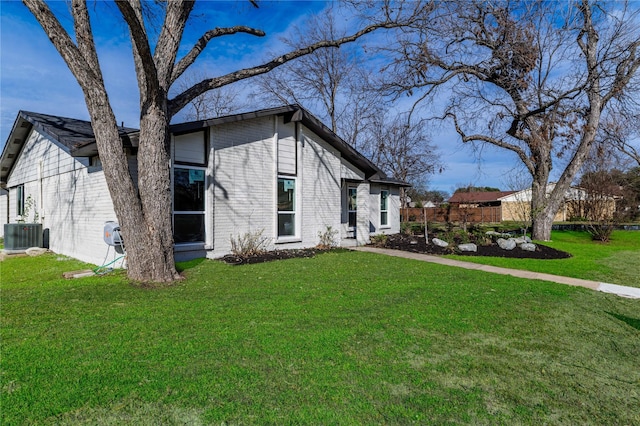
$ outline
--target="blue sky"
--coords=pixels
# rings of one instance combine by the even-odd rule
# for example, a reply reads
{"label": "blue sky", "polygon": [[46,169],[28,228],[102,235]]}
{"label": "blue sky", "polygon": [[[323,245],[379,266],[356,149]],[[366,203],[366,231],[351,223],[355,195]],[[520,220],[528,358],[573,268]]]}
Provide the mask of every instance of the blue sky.
{"label": "blue sky", "polygon": [[[68,68],[28,10],[19,1],[0,1],[0,146],[4,145],[19,109],[82,119],[88,119],[83,94]],[[321,11],[327,4],[320,1],[285,1],[273,2],[261,1],[259,9],[252,8],[248,2],[203,1],[198,3],[183,37],[184,53],[203,32],[217,26],[246,25],[264,30],[268,36],[261,38],[245,35],[223,37],[210,44],[193,67],[199,71],[214,75],[221,75],[234,70],[258,64],[268,57],[269,52],[284,52],[280,39],[293,25],[301,23],[309,14]],[[90,3],[90,11],[101,18],[92,20],[99,55],[112,106],[119,122],[131,127],[138,126],[138,93],[127,30],[118,16],[119,12],[113,4]],[[514,155],[494,148],[484,150],[481,163],[469,147],[463,146],[453,128],[434,128],[432,132],[433,142],[438,148],[445,166],[445,172],[430,178],[429,188],[451,192],[457,187],[466,185],[491,186],[509,190],[505,177],[518,163]],[[66,1],[52,2],[52,9],[68,17],[61,21],[68,28],[73,24],[68,15]]]}

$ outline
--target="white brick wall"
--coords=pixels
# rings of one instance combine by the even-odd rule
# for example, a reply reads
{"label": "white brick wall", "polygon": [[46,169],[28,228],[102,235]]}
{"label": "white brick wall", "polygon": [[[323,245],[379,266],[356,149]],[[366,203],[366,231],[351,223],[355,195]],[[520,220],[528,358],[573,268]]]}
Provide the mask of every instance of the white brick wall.
{"label": "white brick wall", "polygon": [[319,241],[318,233],[326,231],[329,226],[335,230],[340,230],[341,208],[341,160],[337,151],[308,129],[302,128],[299,132],[300,140],[297,145],[298,170],[297,177],[297,210],[296,219],[300,224],[300,237],[293,242],[277,242],[276,184],[277,180],[277,143],[275,134],[288,139],[294,134],[295,123],[284,123],[281,117],[268,117],[228,124],[211,128],[211,146],[214,153],[213,178],[213,198],[214,212],[213,217],[214,249],[208,257],[218,257],[231,251],[230,238],[261,230],[270,243],[268,248],[284,249],[316,246]]}
{"label": "white brick wall", "polygon": [[[371,184],[370,195],[370,214],[369,219],[371,223],[371,235],[384,234],[394,234],[400,232],[400,221],[399,208],[400,204],[399,189],[398,187],[391,187],[378,184]],[[383,189],[389,191],[388,204],[388,225],[383,227],[381,225],[380,215],[381,193]]]}
{"label": "white brick wall", "polygon": [[304,246],[311,247],[319,243],[318,233],[325,233],[328,227],[336,231],[340,231],[341,213],[341,164],[338,152],[316,135],[305,128],[302,133],[303,143],[300,149],[302,161],[300,192],[302,204],[302,237]]}
{"label": "white brick wall", "polygon": [[8,191],[0,190],[0,237],[4,237],[4,224],[8,223],[8,217],[9,213],[8,206],[9,198]]}
{"label": "white brick wall", "polygon": [[215,257],[228,253],[231,247],[230,238],[262,230],[264,236],[272,238],[275,234],[275,208],[276,162],[273,118],[267,117],[258,119],[212,127],[210,133],[214,164],[212,180],[213,190],[213,201],[207,201],[208,206],[213,205],[214,212],[212,216],[214,237],[213,250],[208,256]]}
{"label": "white brick wall", "polygon": [[[329,228],[342,230],[347,216],[343,214],[343,179],[362,180],[363,173],[344,160],[337,151],[310,130],[300,125],[299,139],[295,147],[298,165],[296,194],[298,206],[295,220],[300,224],[299,235],[295,242],[277,243],[277,213],[276,208],[278,135],[290,141],[297,123],[284,123],[282,117],[264,117],[220,125],[210,129],[210,159],[206,200],[207,242],[213,248],[207,256],[216,257],[229,253],[231,248],[230,239],[261,230],[269,242],[268,249],[312,247],[319,243],[319,235]],[[104,221],[117,221],[102,169],[88,166],[87,158],[73,158],[55,142],[34,131],[29,137],[8,181],[11,203],[9,210],[10,221],[15,221],[15,187],[24,183],[25,195],[33,197],[44,228],[50,230],[50,250],[96,264],[103,264],[108,248],[102,238]],[[371,224],[379,233],[379,187],[361,182],[358,186],[358,243],[368,243]],[[389,221],[391,226],[382,232],[399,232],[399,196],[397,188],[390,188]],[[0,196],[0,219],[6,216],[6,204]],[[136,162],[129,161],[134,176]]]}
{"label": "white brick wall", "polygon": [[30,135],[8,179],[11,201],[9,218],[11,222],[15,222],[16,210],[15,186],[23,184],[25,189],[25,198],[31,196],[35,201],[34,209],[38,212],[44,229],[50,229],[50,249],[57,253],[64,254],[94,264],[102,264],[106,255],[108,246],[104,243],[102,236],[104,221],[116,219],[111,200],[102,171],[89,172],[87,158],[73,158],[56,143],[34,130]]}

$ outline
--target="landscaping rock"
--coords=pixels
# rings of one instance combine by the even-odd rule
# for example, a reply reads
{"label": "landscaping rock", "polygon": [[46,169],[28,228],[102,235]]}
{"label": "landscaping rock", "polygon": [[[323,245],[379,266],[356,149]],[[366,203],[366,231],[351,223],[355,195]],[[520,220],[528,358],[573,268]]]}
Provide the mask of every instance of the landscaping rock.
{"label": "landscaping rock", "polygon": [[468,243],[466,244],[462,244],[458,245],[458,249],[463,252],[477,252],[477,245],[472,243]]}
{"label": "landscaping rock", "polygon": [[33,257],[41,255],[47,252],[47,249],[45,248],[34,247],[26,249],[25,253],[28,255]]}
{"label": "landscaping rock", "polygon": [[485,234],[489,236],[496,237],[494,236],[500,237],[504,237],[509,238],[510,236],[509,234],[493,231],[487,231]]}
{"label": "landscaping rock", "polygon": [[513,250],[517,245],[514,239],[510,238],[507,240],[501,238],[497,240],[497,243],[501,249],[506,250]]}
{"label": "landscaping rock", "polygon": [[527,242],[525,237],[517,237],[513,239],[515,241],[517,245],[519,245],[523,244]]}
{"label": "landscaping rock", "polygon": [[434,245],[441,247],[448,247],[449,243],[447,243],[447,242],[437,238],[433,238],[432,241]]}
{"label": "landscaping rock", "polygon": [[520,247],[522,250],[534,252],[536,251],[536,245],[531,243],[524,243],[520,245]]}

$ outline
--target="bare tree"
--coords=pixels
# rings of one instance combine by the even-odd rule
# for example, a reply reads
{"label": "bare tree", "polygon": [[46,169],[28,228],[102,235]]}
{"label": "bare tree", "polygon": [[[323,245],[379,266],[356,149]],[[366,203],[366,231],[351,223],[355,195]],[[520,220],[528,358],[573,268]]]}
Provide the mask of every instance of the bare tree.
{"label": "bare tree", "polygon": [[[313,112],[330,124],[331,130],[356,149],[363,149],[362,135],[371,123],[371,119],[382,113],[383,100],[380,94],[371,88],[371,71],[364,66],[363,53],[355,45],[348,48],[319,50],[275,71],[268,76],[258,78],[258,97],[264,101],[275,104],[298,104]],[[289,48],[298,49],[307,44],[312,44],[322,40],[344,37],[344,30],[339,29],[332,9],[315,17],[302,28],[295,28],[291,36],[283,40]]]}
{"label": "bare tree", "polygon": [[[371,151],[369,153],[370,158],[384,170],[396,179],[418,185],[425,184],[428,176],[442,169],[439,156],[428,135],[425,120],[413,125],[409,124],[405,115],[399,114],[392,119],[388,119],[383,115],[378,117],[369,135]],[[407,197],[403,187],[401,195],[401,207],[407,207]]]}
{"label": "bare tree", "polygon": [[572,204],[573,214],[586,221],[588,230],[594,240],[608,242],[614,229],[614,225],[620,221],[621,215],[616,208],[616,197],[622,195],[622,188],[616,180],[616,174],[612,173],[613,169],[614,157],[611,151],[607,152],[601,150],[596,146],[584,163],[578,189],[574,191],[578,196],[568,202]]}
{"label": "bare tree", "polygon": [[[395,178],[417,185],[425,183],[428,175],[441,168],[440,159],[428,137],[425,123],[421,122],[415,125],[409,125],[406,117],[399,115],[393,119],[389,119],[384,107],[385,102],[381,91],[377,89],[371,70],[366,67],[362,52],[353,44],[351,49],[330,49],[320,50],[280,69],[266,77],[259,79],[262,98],[281,103],[298,103],[315,112],[331,124],[331,129],[364,154]],[[324,39],[343,37],[343,32],[337,27],[335,17],[331,12],[315,18],[311,25],[305,25],[303,30],[298,28],[286,42],[292,49]],[[419,16],[429,9],[429,3],[417,2],[405,12],[412,16]],[[407,198],[403,190],[402,205],[406,206]]]}
{"label": "bare tree", "polygon": [[516,201],[502,203],[504,209],[508,209],[508,213],[514,220],[518,222],[525,232],[531,227],[532,219],[530,197],[531,179],[523,165],[513,169],[503,177],[505,187],[510,191],[514,191],[512,196]]}
{"label": "bare tree", "polygon": [[629,160],[633,162],[636,167],[640,167],[640,114],[629,116],[624,111],[609,113],[603,121],[598,142],[602,147],[612,147],[621,155],[617,157],[622,161]]}
{"label": "bare tree", "polygon": [[[626,102],[638,89],[639,46],[638,10],[631,10],[623,3],[594,3],[582,0],[575,6],[560,2],[510,2],[458,1],[441,3],[435,12],[399,41],[395,65],[389,68],[394,78],[386,88],[392,92],[418,95],[417,107],[445,90],[450,91],[443,117],[450,119],[464,143],[489,144],[515,152],[532,177],[532,200],[533,238],[549,241],[553,219],[563,200],[564,194],[580,169],[594,142],[604,110],[614,104],[634,107],[632,102]],[[563,168],[557,183],[551,191],[547,189],[553,166]]]}
{"label": "bare tree", "polygon": [[[83,90],[106,180],[117,217],[127,246],[129,278],[138,281],[171,282],[180,278],[175,267],[171,219],[170,140],[169,124],[172,117],[196,97],[206,92],[248,78],[269,72],[287,62],[304,56],[322,48],[333,48],[350,42],[379,29],[396,27],[401,24],[395,20],[391,7],[382,7],[378,20],[349,35],[333,40],[324,40],[292,50],[261,64],[224,75],[205,78],[170,99],[169,90],[179,77],[194,63],[210,41],[222,36],[243,33],[259,37],[266,35],[261,30],[244,26],[212,29],[203,34],[184,57],[177,59],[184,29],[194,6],[194,2],[181,0],[151,3],[134,0],[116,2],[117,8],[130,33],[133,54],[140,95],[140,130],[137,160],[139,169],[137,185],[132,181],[118,132],[118,127],[104,83],[86,1],[71,0],[70,10],[73,20],[73,35],[68,32],[43,0],[22,0],[38,21],[64,60]],[[156,35],[148,32],[143,8],[158,8],[159,15],[163,17],[163,23]]]}

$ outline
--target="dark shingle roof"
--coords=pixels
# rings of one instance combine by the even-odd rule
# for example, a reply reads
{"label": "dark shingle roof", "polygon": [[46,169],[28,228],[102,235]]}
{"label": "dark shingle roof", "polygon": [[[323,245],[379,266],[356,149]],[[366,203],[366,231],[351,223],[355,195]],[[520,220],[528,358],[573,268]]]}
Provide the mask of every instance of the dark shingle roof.
{"label": "dark shingle roof", "polygon": [[[40,132],[49,135],[63,145],[73,157],[86,157],[96,155],[97,151],[93,129],[89,121],[24,111],[20,111],[0,159],[2,166],[0,173],[0,181],[5,182],[13,164],[30,130],[34,127]],[[171,125],[169,130],[175,134],[190,132],[212,126],[262,117],[276,115],[283,115],[286,122],[300,122],[324,139],[333,147],[339,151],[344,158],[363,171],[367,180],[377,183],[401,186],[411,186],[406,183],[389,177],[379,168],[368,159],[344,141],[313,115],[298,105],[289,105],[280,107],[266,109],[245,113],[210,119]],[[138,145],[132,143],[132,136],[137,133],[137,129],[121,127],[119,131],[125,147],[129,147]]]}
{"label": "dark shingle roof", "polygon": [[[7,141],[0,157],[0,182],[5,182],[30,132],[34,128],[40,133],[47,135],[56,141],[74,157],[86,157],[96,155],[97,151],[93,130],[90,121],[26,111],[19,111]],[[135,146],[133,136],[138,133],[138,129],[124,127],[120,127],[119,132],[125,147]]]}

